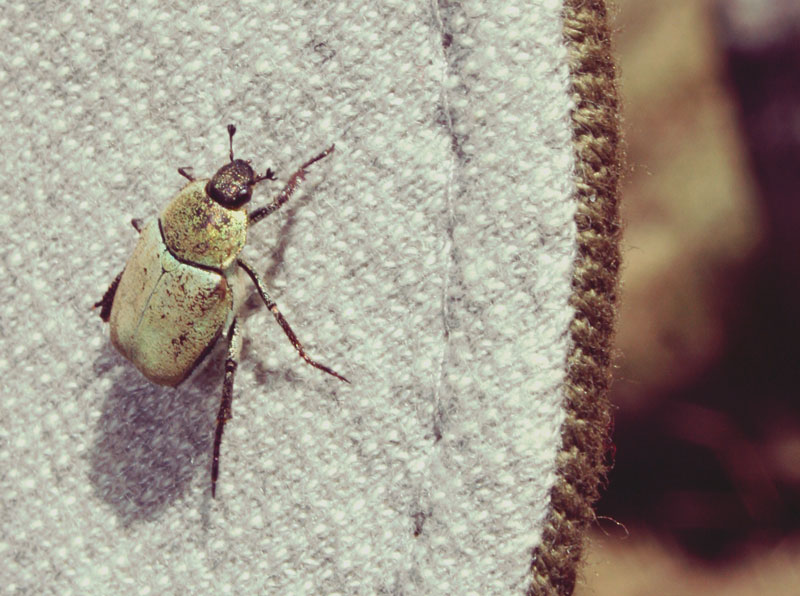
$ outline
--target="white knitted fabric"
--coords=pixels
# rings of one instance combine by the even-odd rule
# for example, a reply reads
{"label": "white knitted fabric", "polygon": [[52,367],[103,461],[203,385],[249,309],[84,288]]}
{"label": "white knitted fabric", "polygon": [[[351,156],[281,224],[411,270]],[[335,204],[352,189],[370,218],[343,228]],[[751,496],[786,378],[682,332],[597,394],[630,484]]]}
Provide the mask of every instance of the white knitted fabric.
{"label": "white knitted fabric", "polygon": [[[2,378],[0,585],[7,594],[520,594],[548,508],[561,426],[572,262],[576,252],[566,50],[561,35],[560,0],[443,3],[414,1],[134,3],[130,8],[109,3],[6,0],[0,7],[2,138],[0,169]],[[351,379],[349,386],[303,363],[254,292],[240,317],[245,343],[234,392],[234,417],[225,428],[217,500],[211,500],[209,473],[214,422],[221,392],[223,345],[177,390],[152,385],[115,351],[93,305],[123,266],[137,239],[129,219],[153,217],[184,183],[175,168],[192,165],[196,176],[207,177],[226,161],[228,122],[237,124],[234,151],[261,171],[270,165],[284,182],[300,163],[335,142],[336,152],[313,167],[300,195],[250,231],[245,256],[257,266],[309,354]],[[279,182],[258,185],[251,207],[266,204],[282,186]]]}

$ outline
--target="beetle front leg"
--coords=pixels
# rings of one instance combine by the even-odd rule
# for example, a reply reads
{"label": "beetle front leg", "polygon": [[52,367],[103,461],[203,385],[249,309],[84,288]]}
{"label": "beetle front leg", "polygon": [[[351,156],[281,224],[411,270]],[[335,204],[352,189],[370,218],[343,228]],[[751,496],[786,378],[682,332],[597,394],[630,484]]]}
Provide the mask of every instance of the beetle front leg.
{"label": "beetle front leg", "polygon": [[241,338],[237,321],[235,318],[228,333],[228,353],[225,363],[225,373],[222,397],[217,417],[217,422],[214,441],[211,475],[211,488],[212,498],[215,498],[215,492],[219,468],[220,447],[225,423],[232,418],[232,401],[234,377],[239,361],[241,350]]}
{"label": "beetle front leg", "polygon": [[242,267],[252,280],[266,306],[272,313],[279,325],[280,325],[292,344],[299,354],[308,364],[325,372],[345,382],[350,383],[350,381],[327,366],[313,360],[306,354],[304,349],[300,342],[288,323],[279,310],[276,304],[270,297],[263,282],[252,267],[241,259],[237,259],[237,264]]}
{"label": "beetle front leg", "polygon": [[300,182],[304,180],[307,168],[316,162],[326,157],[334,151],[335,145],[331,145],[328,149],[304,163],[290,178],[286,185],[275,200],[270,204],[264,207],[258,208],[249,214],[249,223],[252,224],[257,222],[279,209],[292,196]]}
{"label": "beetle front leg", "polygon": [[96,302],[93,306],[93,308],[101,307],[100,316],[104,322],[108,322],[113,304],[114,298],[121,278],[124,272],[124,270],[116,276],[116,277],[112,282],[100,301]]}

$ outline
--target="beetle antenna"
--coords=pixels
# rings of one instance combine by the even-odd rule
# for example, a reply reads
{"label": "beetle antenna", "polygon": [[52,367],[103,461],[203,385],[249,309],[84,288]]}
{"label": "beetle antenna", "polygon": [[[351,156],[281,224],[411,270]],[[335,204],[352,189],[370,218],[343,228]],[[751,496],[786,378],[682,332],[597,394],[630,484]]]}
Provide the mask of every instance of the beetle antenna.
{"label": "beetle antenna", "polygon": [[232,144],[233,137],[236,132],[236,127],[232,124],[228,124],[227,128],[229,135],[230,157],[230,161],[233,162],[234,160],[234,155],[233,151]]}

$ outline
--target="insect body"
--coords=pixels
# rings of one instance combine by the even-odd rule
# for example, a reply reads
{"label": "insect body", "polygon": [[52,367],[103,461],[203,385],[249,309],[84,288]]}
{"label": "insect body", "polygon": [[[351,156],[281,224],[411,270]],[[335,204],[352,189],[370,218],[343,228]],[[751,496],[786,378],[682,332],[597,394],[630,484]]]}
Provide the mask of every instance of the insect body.
{"label": "insect body", "polygon": [[241,342],[236,314],[245,298],[246,276],[252,280],[265,303],[299,354],[307,363],[344,381],[349,381],[328,367],[309,358],[253,267],[240,257],[249,225],[257,222],[278,209],[291,197],[309,166],[327,156],[334,150],[333,146],[303,164],[272,203],[248,213],[244,206],[250,201],[253,187],[262,180],[275,180],[272,170],[258,176],[247,161],[234,159],[232,141],[236,128],[229,124],[230,160],[209,180],[196,180],[182,168],[177,171],[190,181],[168,204],[157,219],[143,225],[138,219],[131,222],[140,234],[139,241],[127,264],[95,307],[100,307],[100,318],[110,323],[112,344],[150,380],[161,385],[176,386],[189,376],[227,329],[228,348],[223,388],[214,441],[211,477],[212,496],[215,495],[221,441],[224,425],[230,419],[234,375],[238,364]]}

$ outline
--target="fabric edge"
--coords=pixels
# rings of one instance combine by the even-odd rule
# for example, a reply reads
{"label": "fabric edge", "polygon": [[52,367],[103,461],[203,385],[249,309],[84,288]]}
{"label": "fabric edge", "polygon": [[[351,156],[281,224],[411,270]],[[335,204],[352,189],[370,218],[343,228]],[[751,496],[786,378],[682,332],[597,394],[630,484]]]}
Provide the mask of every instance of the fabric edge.
{"label": "fabric edge", "polygon": [[622,162],[617,81],[605,0],[565,0],[563,17],[564,39],[568,47],[570,75],[574,106],[571,114],[576,161],[575,176],[576,223],[578,238],[578,253],[573,271],[571,304],[577,313],[570,325],[571,346],[567,362],[567,380],[565,384],[565,420],[561,429],[562,445],[557,456],[556,482],[551,492],[551,502],[540,545],[532,552],[530,596],[573,594],[583,549],[584,534],[594,515],[593,506],[598,498],[607,470],[606,454],[610,446],[611,416],[607,393],[611,383],[612,350],[615,326],[620,252],[619,246],[620,228],[617,194]]}

